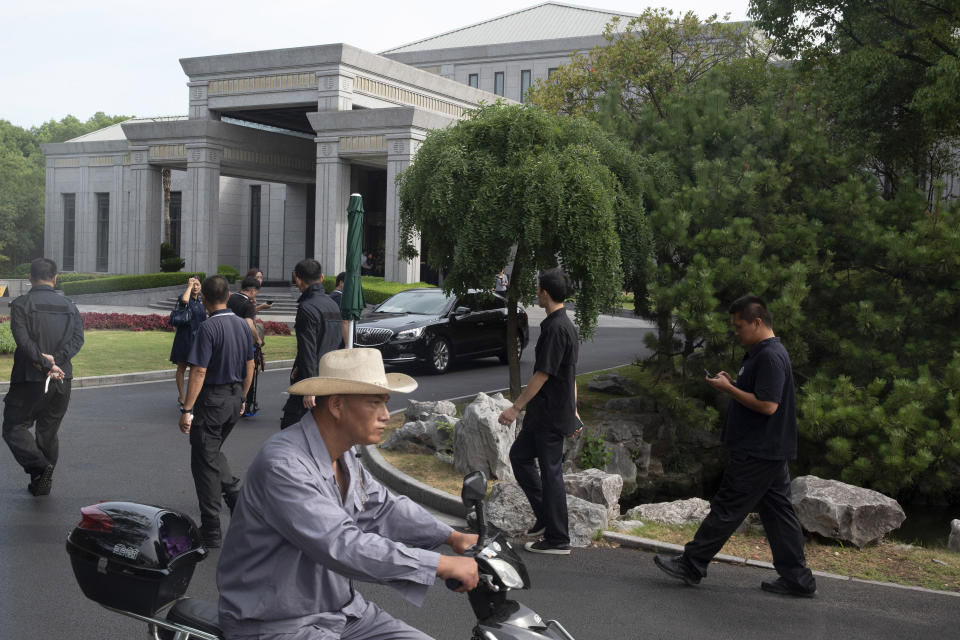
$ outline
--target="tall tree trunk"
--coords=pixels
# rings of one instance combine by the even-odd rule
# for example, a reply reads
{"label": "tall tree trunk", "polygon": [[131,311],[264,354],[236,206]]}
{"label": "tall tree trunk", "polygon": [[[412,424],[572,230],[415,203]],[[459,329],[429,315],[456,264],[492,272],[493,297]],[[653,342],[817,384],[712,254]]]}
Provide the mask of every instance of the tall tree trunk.
{"label": "tall tree trunk", "polygon": [[509,383],[511,400],[515,400],[521,394],[522,381],[520,375],[520,364],[517,351],[518,321],[517,309],[518,299],[518,286],[514,284],[523,280],[517,278],[523,272],[519,254],[514,259],[507,291],[507,332]]}

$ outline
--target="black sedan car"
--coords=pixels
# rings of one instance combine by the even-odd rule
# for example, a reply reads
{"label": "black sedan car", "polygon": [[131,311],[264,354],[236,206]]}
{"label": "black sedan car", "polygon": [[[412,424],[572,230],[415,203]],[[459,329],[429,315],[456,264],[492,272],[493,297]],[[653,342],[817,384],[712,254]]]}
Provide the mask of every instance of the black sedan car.
{"label": "black sedan car", "polygon": [[[434,373],[445,373],[455,359],[462,359],[497,356],[503,363],[507,363],[507,300],[489,291],[472,291],[462,298],[446,294],[439,288],[420,288],[406,290],[395,295],[365,314],[357,323],[354,343],[358,346],[378,348],[382,353],[384,362],[390,364],[422,362]],[[518,338],[516,347],[519,355],[529,340],[528,318],[524,310],[518,306]]]}

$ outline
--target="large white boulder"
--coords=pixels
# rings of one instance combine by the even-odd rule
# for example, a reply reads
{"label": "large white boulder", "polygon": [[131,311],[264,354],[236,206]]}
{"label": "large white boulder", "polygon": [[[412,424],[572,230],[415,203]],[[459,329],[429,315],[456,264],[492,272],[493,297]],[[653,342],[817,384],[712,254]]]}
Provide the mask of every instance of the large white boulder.
{"label": "large white boulder", "polygon": [[509,459],[509,451],[519,428],[519,420],[513,425],[504,426],[499,424],[498,419],[501,412],[513,404],[499,393],[489,396],[480,392],[471,404],[467,406],[454,432],[454,464],[457,471],[464,474],[476,471],[484,471],[488,478],[495,478],[501,480],[513,480],[514,476]]}
{"label": "large white boulder", "polygon": [[654,503],[639,505],[628,510],[624,518],[628,519],[659,522],[672,525],[700,524],[710,511],[710,503],[700,498],[691,498],[670,502]]}
{"label": "large white boulder", "polygon": [[814,476],[802,476],[794,479],[791,484],[793,506],[804,529],[827,537],[848,541],[861,548],[880,539],[887,533],[900,527],[907,516],[897,501],[878,492],[837,481],[824,479]]}
{"label": "large white boulder", "polygon": [[616,474],[606,473],[598,469],[589,469],[563,476],[566,493],[596,504],[602,504],[606,509],[608,519],[613,520],[619,516],[620,512],[619,501],[623,486],[623,478]]}
{"label": "large white boulder", "polygon": [[951,529],[948,540],[948,548],[952,551],[960,553],[960,519],[955,519],[950,522]]}

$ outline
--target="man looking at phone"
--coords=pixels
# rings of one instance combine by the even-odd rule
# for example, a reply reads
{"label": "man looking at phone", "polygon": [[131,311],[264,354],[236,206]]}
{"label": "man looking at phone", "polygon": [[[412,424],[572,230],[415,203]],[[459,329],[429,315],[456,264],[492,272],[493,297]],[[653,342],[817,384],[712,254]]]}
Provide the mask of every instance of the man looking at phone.
{"label": "man looking at phone", "polygon": [[736,382],[725,370],[705,380],[710,386],[731,396],[730,408],[722,435],[723,442],[730,451],[730,461],[708,515],[681,555],[669,558],[655,555],[654,562],[663,571],[689,585],[696,585],[706,576],[709,563],[750,512],[757,508],[768,539],[779,578],[761,582],[762,590],[782,595],[812,597],[816,591],[815,579],[805,564],[803,531],[792,506],[788,460],[796,458],[797,438],[794,383],[789,355],[773,331],[771,314],[761,298],[745,295],[730,306],[731,321],[742,345],[747,349]]}
{"label": "man looking at phone", "polygon": [[536,553],[563,555],[570,554],[567,506],[562,473],[563,439],[582,429],[576,405],[576,367],[578,356],[579,339],[575,328],[567,315],[563,302],[573,290],[570,278],[562,269],[555,268],[540,273],[537,296],[538,304],[547,312],[535,349],[536,358],[533,375],[524,390],[514,403],[499,416],[499,424],[508,425],[515,421],[521,410],[527,407],[523,425],[510,451],[511,464],[518,483],[530,502],[536,521],[527,535],[544,535],[542,540],[525,543],[526,550]]}

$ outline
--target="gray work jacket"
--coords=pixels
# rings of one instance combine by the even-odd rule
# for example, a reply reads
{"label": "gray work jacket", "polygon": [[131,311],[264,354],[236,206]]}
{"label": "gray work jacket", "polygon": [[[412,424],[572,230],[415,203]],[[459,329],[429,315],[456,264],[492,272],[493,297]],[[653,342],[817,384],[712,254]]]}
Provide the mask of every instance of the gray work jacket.
{"label": "gray work jacket", "polygon": [[362,469],[352,449],[342,456],[350,476],[345,502],[341,500],[329,454],[310,411],[297,423],[269,438],[250,466],[223,545],[217,571],[220,624],[227,638],[271,637],[314,626],[341,634],[349,616],[358,617],[367,603],[353,588],[352,579],[388,585],[413,604],[421,606],[427,588],[434,583],[440,554],[428,550],[443,544],[453,531],[405,496],[394,496]]}

